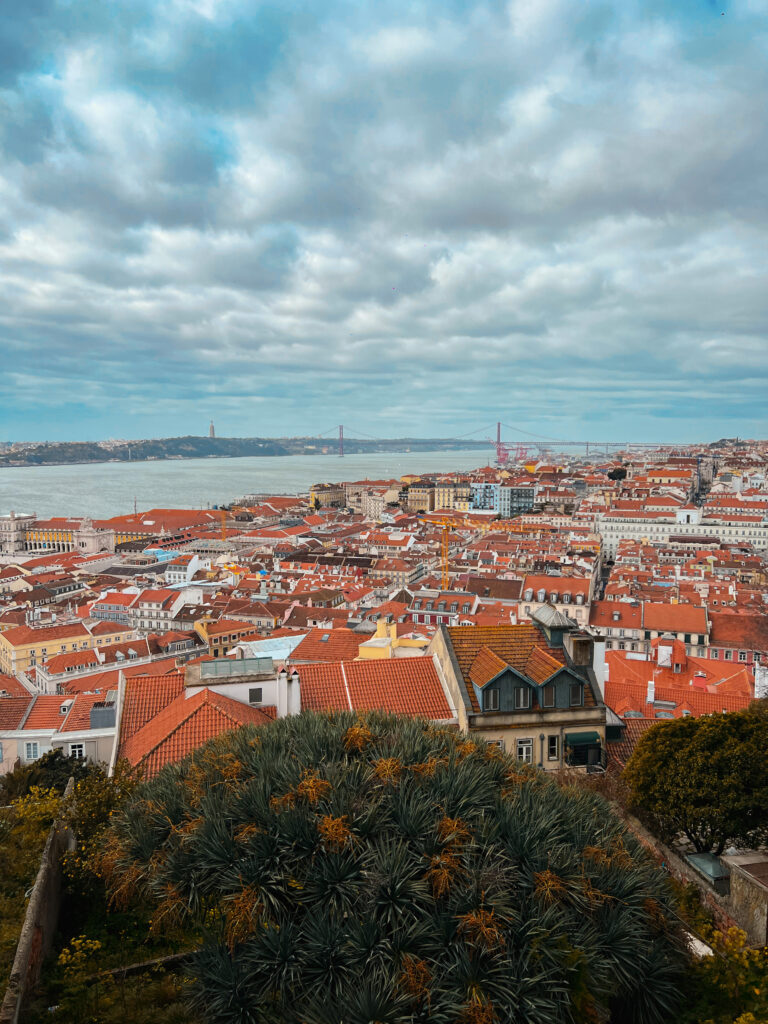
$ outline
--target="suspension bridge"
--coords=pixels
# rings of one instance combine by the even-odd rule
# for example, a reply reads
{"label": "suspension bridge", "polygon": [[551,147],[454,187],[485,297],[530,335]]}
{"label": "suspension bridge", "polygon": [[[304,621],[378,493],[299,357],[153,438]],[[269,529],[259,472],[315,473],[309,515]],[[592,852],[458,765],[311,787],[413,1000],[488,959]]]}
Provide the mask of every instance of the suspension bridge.
{"label": "suspension bridge", "polygon": [[[499,421],[494,425],[480,427],[466,433],[450,437],[428,439],[445,444],[459,445],[463,442],[471,442],[473,447],[486,443],[495,450],[497,466],[523,461],[534,456],[541,457],[557,452],[582,449],[585,455],[596,458],[609,457],[620,451],[628,453],[654,451],[664,454],[684,448],[680,443],[670,443],[605,440],[579,440],[556,438],[538,434]],[[384,442],[393,439],[374,436],[360,430],[339,425],[311,437],[337,444],[338,455],[343,458],[345,441]],[[405,438],[402,440],[423,440],[414,438]]]}

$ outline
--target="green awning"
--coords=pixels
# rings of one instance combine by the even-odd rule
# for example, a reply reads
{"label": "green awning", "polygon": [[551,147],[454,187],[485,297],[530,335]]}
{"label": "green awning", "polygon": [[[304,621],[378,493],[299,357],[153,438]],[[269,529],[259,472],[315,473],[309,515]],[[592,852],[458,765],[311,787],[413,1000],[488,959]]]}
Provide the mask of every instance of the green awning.
{"label": "green awning", "polygon": [[565,734],[565,742],[567,746],[578,746],[596,744],[600,744],[601,741],[600,736],[596,731],[587,731]]}

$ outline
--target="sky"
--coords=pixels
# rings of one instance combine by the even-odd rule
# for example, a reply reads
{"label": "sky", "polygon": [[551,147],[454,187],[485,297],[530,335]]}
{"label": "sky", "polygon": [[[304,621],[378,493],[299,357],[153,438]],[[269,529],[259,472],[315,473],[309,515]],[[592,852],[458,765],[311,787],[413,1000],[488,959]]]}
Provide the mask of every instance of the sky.
{"label": "sky", "polygon": [[0,23],[0,440],[85,440],[206,434],[211,417],[220,436],[315,435],[344,423],[347,435],[440,437],[465,434],[501,420],[519,432],[563,439],[686,441],[768,436],[768,10],[765,0],[466,0],[326,0],[163,0],[3,0]]}

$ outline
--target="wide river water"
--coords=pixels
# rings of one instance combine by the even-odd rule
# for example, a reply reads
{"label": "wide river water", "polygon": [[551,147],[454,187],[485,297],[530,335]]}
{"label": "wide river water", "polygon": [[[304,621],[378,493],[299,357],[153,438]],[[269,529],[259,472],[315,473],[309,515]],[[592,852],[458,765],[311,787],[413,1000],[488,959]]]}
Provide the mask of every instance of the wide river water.
{"label": "wide river water", "polygon": [[89,516],[103,518],[132,512],[135,504],[139,511],[155,508],[202,508],[229,502],[248,493],[287,494],[306,492],[314,482],[393,478],[408,473],[463,471],[489,464],[493,457],[490,447],[487,456],[482,450],[369,454],[267,457],[217,458],[56,466],[0,468],[0,515],[10,511],[34,513],[43,518],[58,515]]}

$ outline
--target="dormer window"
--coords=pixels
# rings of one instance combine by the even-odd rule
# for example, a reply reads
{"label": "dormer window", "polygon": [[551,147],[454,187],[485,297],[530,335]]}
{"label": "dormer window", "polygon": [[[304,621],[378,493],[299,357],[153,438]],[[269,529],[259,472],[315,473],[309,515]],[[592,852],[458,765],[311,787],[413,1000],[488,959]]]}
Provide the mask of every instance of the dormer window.
{"label": "dormer window", "polygon": [[542,602],[546,602],[546,590],[543,588],[537,591],[537,601]]}
{"label": "dormer window", "polygon": [[498,688],[493,688],[485,691],[484,704],[484,710],[489,711],[499,711],[499,692]]}
{"label": "dormer window", "polygon": [[519,686],[515,688],[515,709],[529,709],[531,705],[531,692],[529,687],[525,686]]}

